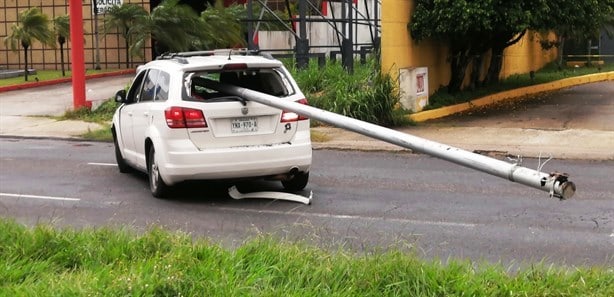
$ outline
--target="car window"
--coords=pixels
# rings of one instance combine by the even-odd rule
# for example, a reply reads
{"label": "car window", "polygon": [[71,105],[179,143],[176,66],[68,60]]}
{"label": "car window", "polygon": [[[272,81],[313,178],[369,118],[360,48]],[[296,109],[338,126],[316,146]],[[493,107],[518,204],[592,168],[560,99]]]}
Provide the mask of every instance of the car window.
{"label": "car window", "polygon": [[158,88],[157,81],[158,74],[161,72],[156,69],[150,69],[147,73],[144,79],[142,89],[140,93],[140,97],[137,102],[153,101],[155,97]]}
{"label": "car window", "polygon": [[228,95],[216,90],[212,82],[219,82],[250,89],[278,97],[283,97],[295,93],[288,79],[282,71],[277,69],[251,69],[249,70],[214,72],[199,72],[186,76],[192,81],[185,86],[190,88],[188,93],[186,89],[183,94],[190,94],[189,99],[204,100],[222,97]]}
{"label": "car window", "polygon": [[169,89],[170,81],[170,75],[166,72],[162,71],[161,70],[157,80],[156,87],[157,91],[155,95],[155,101],[166,101],[168,98]]}
{"label": "car window", "polygon": [[130,88],[126,97],[127,104],[128,103],[133,103],[138,101],[142,84],[143,80],[144,76],[145,78],[146,71],[142,71],[142,72],[138,74],[136,78],[134,80]]}

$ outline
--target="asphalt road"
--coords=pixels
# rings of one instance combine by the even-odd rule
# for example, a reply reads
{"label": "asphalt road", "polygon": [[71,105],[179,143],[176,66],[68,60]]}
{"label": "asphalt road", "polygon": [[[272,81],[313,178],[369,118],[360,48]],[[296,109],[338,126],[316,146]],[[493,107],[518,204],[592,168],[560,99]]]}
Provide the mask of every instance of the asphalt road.
{"label": "asphalt road", "polygon": [[[230,248],[242,243],[245,239],[263,232],[294,240],[302,240],[334,249],[342,247],[362,252],[391,247],[406,248],[426,258],[465,258],[518,265],[541,261],[563,265],[614,265],[614,183],[614,161],[552,160],[543,170],[555,169],[572,173],[573,179],[579,187],[575,199],[564,201],[550,199],[546,193],[423,155],[387,152],[360,152],[315,150],[311,183],[303,194],[313,191],[313,205],[259,199],[235,200],[228,197],[227,190],[231,183],[207,182],[185,184],[177,189],[174,199],[162,200],[151,197],[145,176],[140,174],[120,174],[114,164],[112,144],[106,143],[41,139],[0,138],[0,216],[28,224],[45,223],[73,227],[110,226],[143,230],[155,225],[174,230],[181,230],[200,237],[208,237]],[[240,191],[280,190],[278,182],[239,182]],[[537,168],[537,160],[525,160],[524,166]]]}

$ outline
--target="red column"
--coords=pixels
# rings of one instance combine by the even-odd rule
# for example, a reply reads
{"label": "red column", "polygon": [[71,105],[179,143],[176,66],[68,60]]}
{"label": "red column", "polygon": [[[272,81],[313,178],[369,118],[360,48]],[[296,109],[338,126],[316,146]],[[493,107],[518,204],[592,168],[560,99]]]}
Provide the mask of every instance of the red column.
{"label": "red column", "polygon": [[75,109],[83,107],[91,107],[91,103],[85,101],[85,73],[84,50],[83,25],[82,4],[82,0],[70,0],[69,6],[70,26],[71,53],[72,67],[73,104]]}

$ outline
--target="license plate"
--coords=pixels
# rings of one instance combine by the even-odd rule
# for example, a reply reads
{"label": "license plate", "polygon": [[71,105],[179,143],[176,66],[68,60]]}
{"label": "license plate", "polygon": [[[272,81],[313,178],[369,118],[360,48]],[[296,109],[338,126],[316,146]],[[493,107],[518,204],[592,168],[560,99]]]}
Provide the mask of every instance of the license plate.
{"label": "license plate", "polygon": [[231,132],[234,133],[255,132],[259,130],[258,129],[257,121],[256,117],[241,117],[243,118],[238,118],[232,119],[231,124]]}

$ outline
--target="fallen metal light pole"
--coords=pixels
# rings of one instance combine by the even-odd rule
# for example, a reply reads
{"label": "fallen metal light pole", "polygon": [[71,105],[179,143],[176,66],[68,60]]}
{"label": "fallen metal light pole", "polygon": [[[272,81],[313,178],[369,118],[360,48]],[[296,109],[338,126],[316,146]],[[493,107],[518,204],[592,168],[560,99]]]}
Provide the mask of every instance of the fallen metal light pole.
{"label": "fallen metal light pole", "polygon": [[555,172],[549,174],[485,156],[447,145],[425,139],[380,126],[302,104],[285,100],[252,90],[226,84],[210,85],[221,91],[263,104],[285,110],[292,111],[310,118],[367,136],[404,147],[412,150],[430,155],[461,165],[544,191],[549,192],[550,196],[562,199],[568,199],[572,197],[576,189],[575,184],[569,180],[566,174]]}

